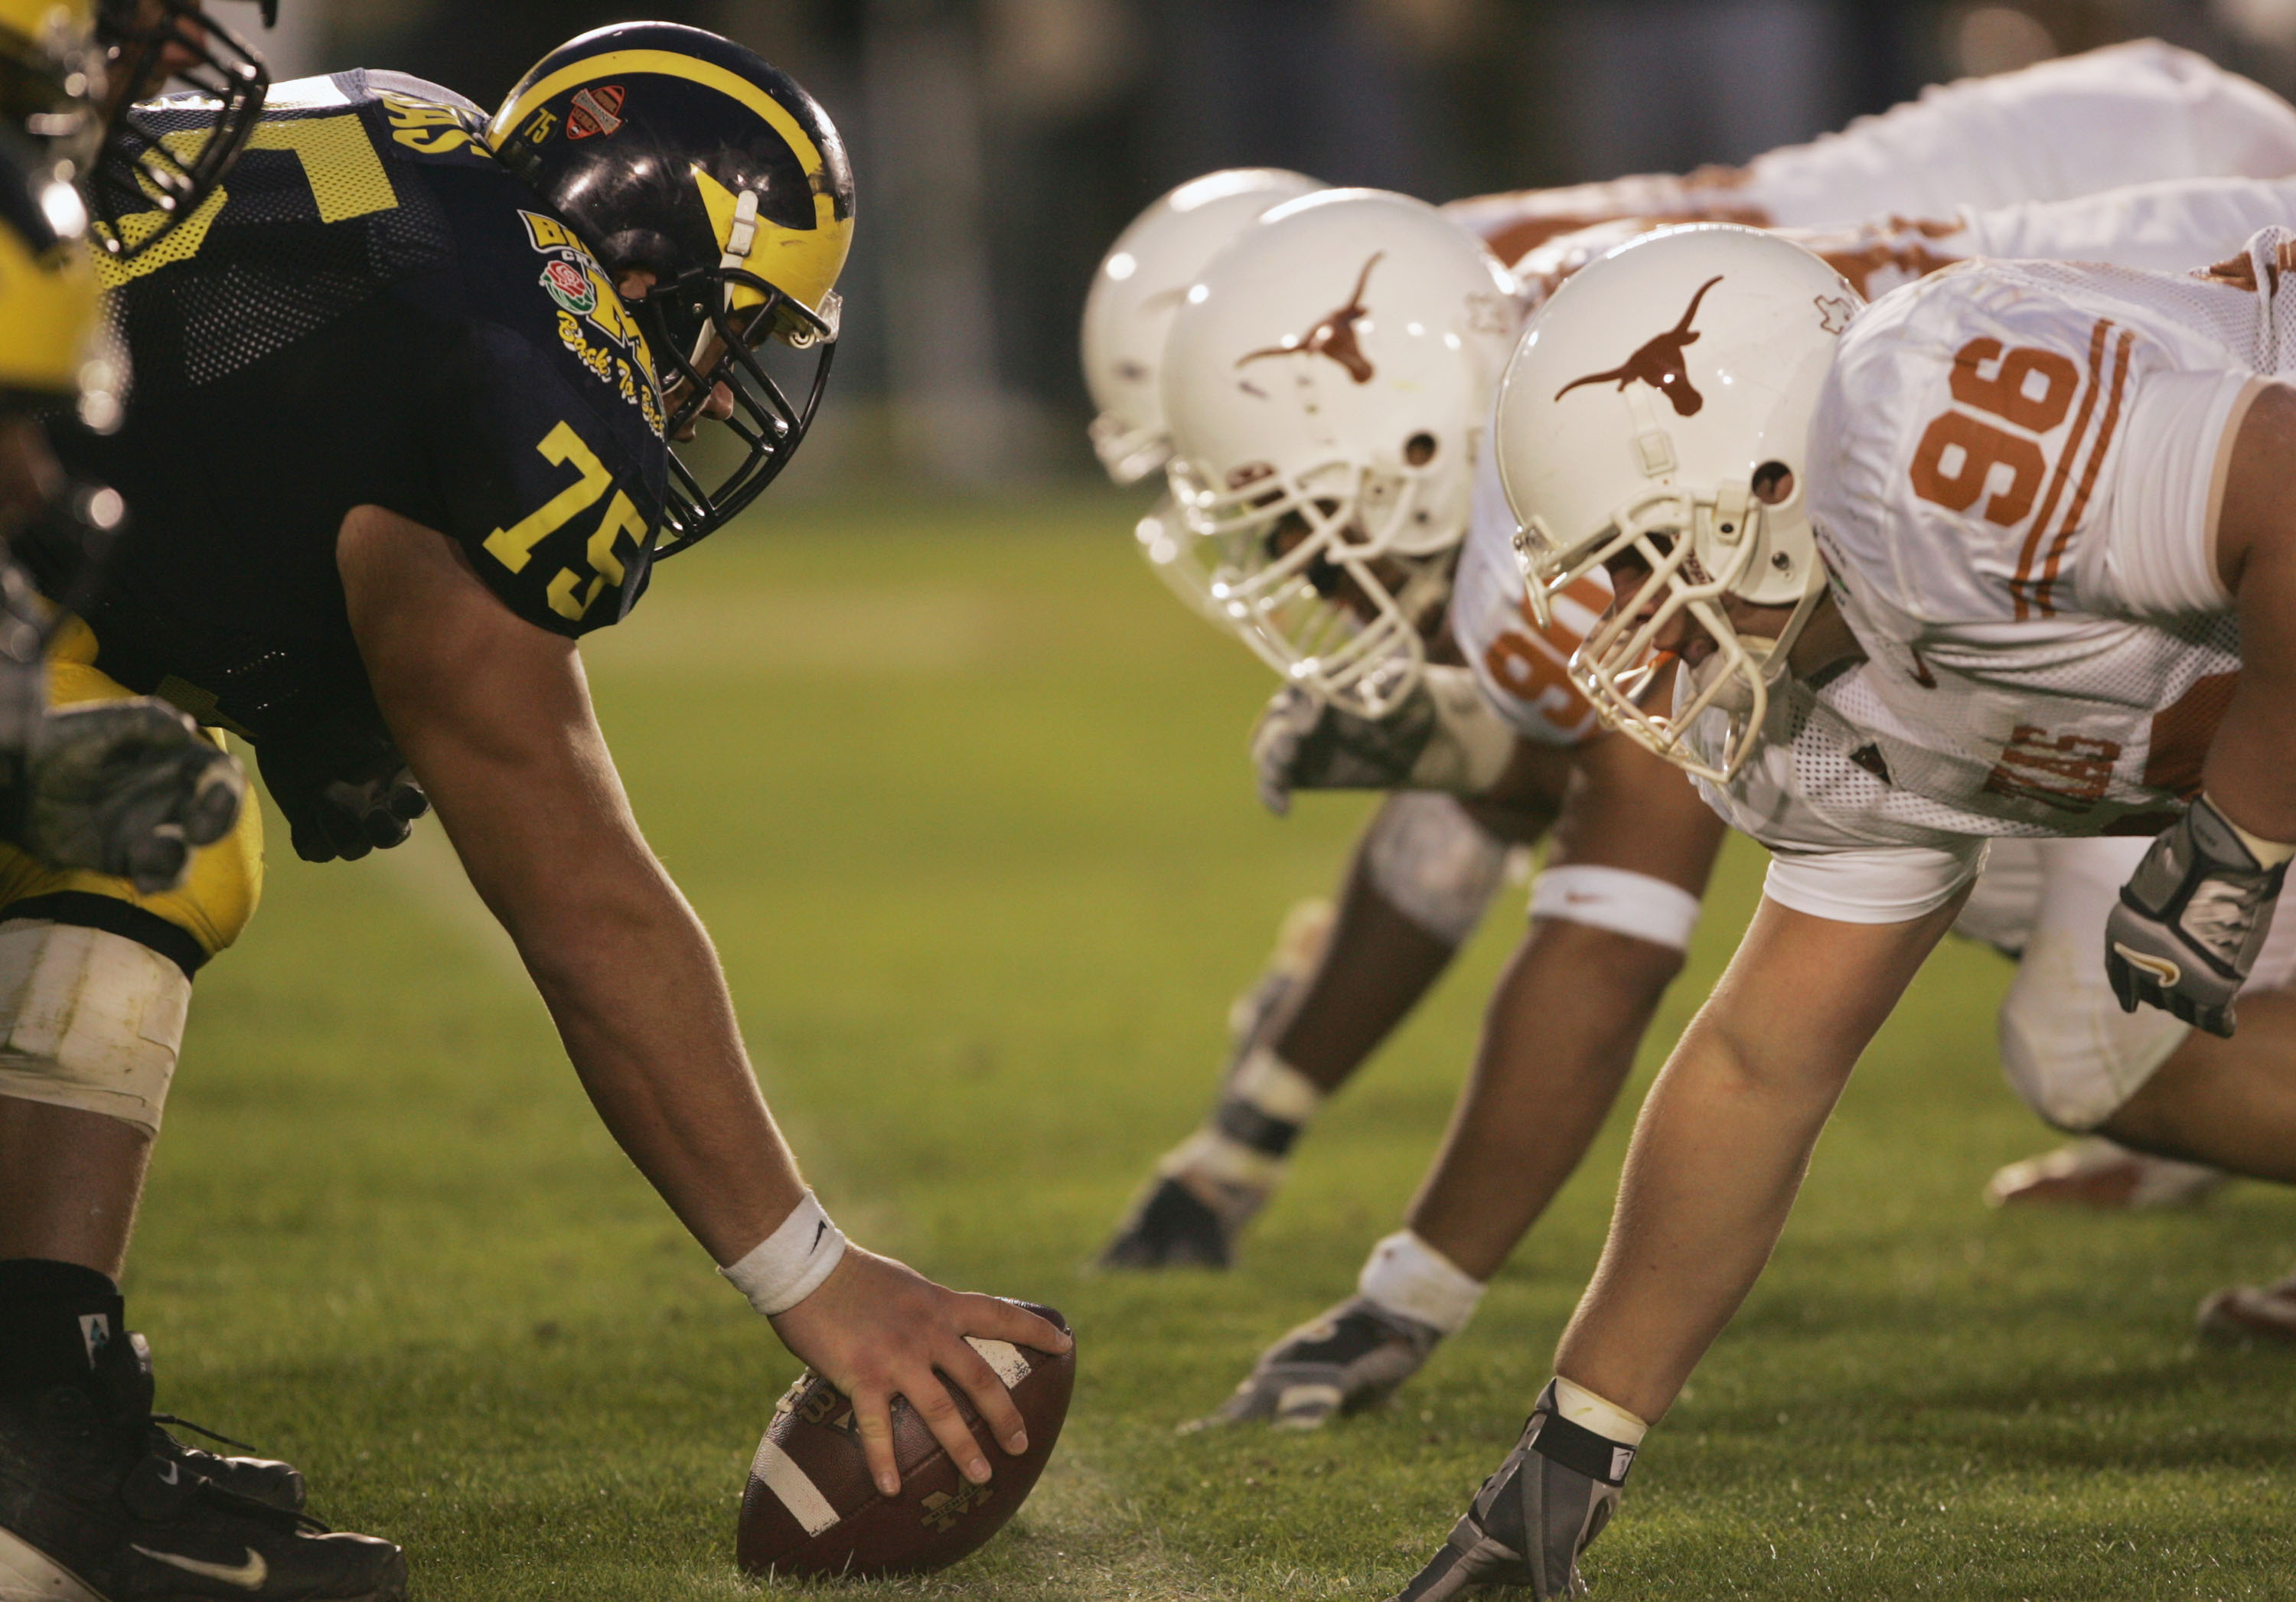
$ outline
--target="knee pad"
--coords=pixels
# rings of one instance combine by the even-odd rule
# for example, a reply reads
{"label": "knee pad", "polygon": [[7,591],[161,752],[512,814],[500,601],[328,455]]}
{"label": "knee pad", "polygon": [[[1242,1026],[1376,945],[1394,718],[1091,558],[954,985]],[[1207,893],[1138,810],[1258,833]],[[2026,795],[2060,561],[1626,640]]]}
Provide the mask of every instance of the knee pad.
{"label": "knee pad", "polygon": [[0,1095],[111,1116],[156,1134],[181,1046],[192,982],[179,965],[135,941],[99,929],[28,918],[0,924]]}
{"label": "knee pad", "polygon": [[2106,1123],[2188,1038],[2191,1027],[2156,1007],[2122,1013],[2103,978],[2095,942],[2042,929],[2029,945],[1998,1017],[1999,1050],[2005,1074],[2016,1093],[2047,1123],[2070,1132],[2086,1132]]}
{"label": "knee pad", "polygon": [[1438,940],[1456,947],[1474,931],[1503,882],[1507,849],[1448,795],[1426,792],[1398,792],[1389,798],[1373,821],[1365,839],[1364,861],[1369,882],[1385,901]]}

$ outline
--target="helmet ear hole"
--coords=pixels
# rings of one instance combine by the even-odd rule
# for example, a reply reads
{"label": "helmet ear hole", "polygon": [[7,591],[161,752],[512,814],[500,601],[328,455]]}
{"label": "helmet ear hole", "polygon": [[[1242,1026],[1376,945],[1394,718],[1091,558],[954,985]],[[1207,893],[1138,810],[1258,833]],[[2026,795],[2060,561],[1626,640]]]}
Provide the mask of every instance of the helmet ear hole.
{"label": "helmet ear hole", "polygon": [[1404,458],[1412,467],[1426,466],[1435,459],[1439,450],[1439,441],[1433,434],[1423,431],[1413,435],[1405,442]]}
{"label": "helmet ear hole", "polygon": [[1763,464],[1755,470],[1751,481],[1751,492],[1765,505],[1776,506],[1792,498],[1798,487],[1796,476],[1791,468],[1782,462],[1772,460]]}

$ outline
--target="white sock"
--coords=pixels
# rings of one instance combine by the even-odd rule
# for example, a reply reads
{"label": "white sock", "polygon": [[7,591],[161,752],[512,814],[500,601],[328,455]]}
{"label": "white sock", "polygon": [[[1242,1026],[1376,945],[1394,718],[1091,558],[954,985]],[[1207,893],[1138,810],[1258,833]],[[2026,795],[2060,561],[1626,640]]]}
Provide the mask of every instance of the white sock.
{"label": "white sock", "polygon": [[1638,1417],[1559,1375],[1554,1379],[1558,1415],[1603,1438],[1627,1447],[1639,1447],[1650,1425]]}
{"label": "white sock", "polygon": [[1378,1242],[1358,1277],[1358,1293],[1383,1309],[1452,1335],[1468,1324],[1486,1287],[1407,1228]]}

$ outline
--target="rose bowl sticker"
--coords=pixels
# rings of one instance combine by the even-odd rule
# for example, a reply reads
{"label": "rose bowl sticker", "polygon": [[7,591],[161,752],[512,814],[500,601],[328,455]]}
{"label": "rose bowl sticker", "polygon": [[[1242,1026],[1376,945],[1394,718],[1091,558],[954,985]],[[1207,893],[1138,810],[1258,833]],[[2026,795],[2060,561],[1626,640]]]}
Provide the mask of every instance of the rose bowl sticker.
{"label": "rose bowl sticker", "polygon": [[580,88],[573,94],[566,125],[569,138],[578,140],[596,136],[611,136],[623,125],[619,113],[625,99],[624,88],[618,84]]}
{"label": "rose bowl sticker", "polygon": [[563,309],[577,316],[586,316],[595,309],[597,301],[595,291],[587,275],[574,262],[562,258],[548,261],[541,274],[540,282],[554,301]]}

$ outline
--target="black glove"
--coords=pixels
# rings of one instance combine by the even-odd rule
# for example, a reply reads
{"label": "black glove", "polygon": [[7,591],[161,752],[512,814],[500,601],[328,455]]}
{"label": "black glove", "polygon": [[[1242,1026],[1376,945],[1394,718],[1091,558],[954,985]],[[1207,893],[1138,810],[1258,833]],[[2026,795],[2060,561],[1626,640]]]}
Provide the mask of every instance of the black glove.
{"label": "black glove", "polygon": [[48,713],[36,728],[17,793],[18,836],[28,853],[53,867],[84,869],[129,879],[143,894],[176,887],[188,870],[193,849],[221,840],[236,823],[244,800],[246,776],[236,760],[201,734],[192,719],[163,702],[142,698],[76,705]]}
{"label": "black glove", "polygon": [[298,856],[306,861],[357,860],[373,850],[395,847],[408,839],[411,824],[429,811],[429,801],[394,744],[380,733],[349,725],[328,723],[272,735],[258,744],[257,754],[264,782],[290,824],[291,842]]}
{"label": "black glove", "polygon": [[2221,812],[2204,796],[2194,801],[2184,817],[2157,836],[2110,912],[2105,934],[2106,973],[2124,1012],[2133,1012],[2140,1002],[2148,1003],[2213,1034],[2228,1037],[2234,1032],[2234,1002],[2265,942],[2287,865],[2264,867]]}

